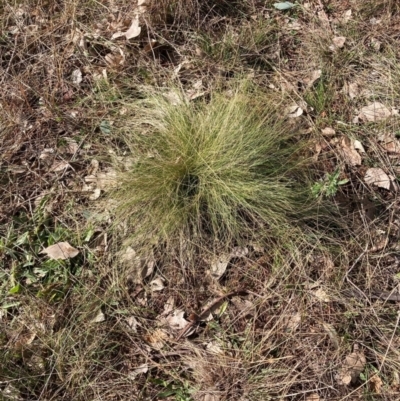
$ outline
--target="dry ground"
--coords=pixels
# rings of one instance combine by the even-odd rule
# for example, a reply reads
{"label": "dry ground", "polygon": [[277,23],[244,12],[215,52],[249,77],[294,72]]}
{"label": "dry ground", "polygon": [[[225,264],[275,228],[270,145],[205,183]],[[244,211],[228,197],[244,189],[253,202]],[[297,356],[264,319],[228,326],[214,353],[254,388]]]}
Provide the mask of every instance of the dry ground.
{"label": "dry ground", "polygon": [[[269,0],[218,1],[146,1],[139,9],[136,2],[121,0],[10,0],[0,2],[0,303],[0,395],[4,400],[247,400],[400,400],[400,315],[399,186],[400,124],[395,109],[400,107],[400,4],[394,0],[311,0],[281,12]],[[190,102],[219,90],[227,90],[238,79],[243,77],[278,99],[277,106],[301,139],[311,141],[309,152],[315,160],[315,195],[335,202],[344,223],[335,228],[334,240],[316,239],[313,245],[289,247],[283,251],[260,243],[232,250],[230,255],[203,253],[190,261],[173,254],[167,259],[158,254],[139,260],[128,246],[116,240],[108,191],[115,183],[113,163],[124,161],[126,151],[116,129],[126,114],[126,105],[150,90],[168,92],[171,85],[181,88]],[[80,253],[62,261],[41,253],[46,247],[66,241]],[[190,331],[182,332],[191,321]]]}

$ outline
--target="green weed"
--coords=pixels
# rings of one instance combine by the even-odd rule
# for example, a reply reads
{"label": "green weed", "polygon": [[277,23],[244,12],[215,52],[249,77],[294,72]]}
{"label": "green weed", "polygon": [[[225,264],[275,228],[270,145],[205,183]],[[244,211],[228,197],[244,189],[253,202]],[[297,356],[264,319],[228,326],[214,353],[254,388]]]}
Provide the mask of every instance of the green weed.
{"label": "green weed", "polygon": [[347,184],[350,181],[347,179],[339,180],[340,173],[340,169],[336,169],[334,173],[331,174],[327,173],[322,181],[317,182],[312,186],[312,192],[315,197],[326,196],[328,197],[336,195],[337,192],[340,186]]}

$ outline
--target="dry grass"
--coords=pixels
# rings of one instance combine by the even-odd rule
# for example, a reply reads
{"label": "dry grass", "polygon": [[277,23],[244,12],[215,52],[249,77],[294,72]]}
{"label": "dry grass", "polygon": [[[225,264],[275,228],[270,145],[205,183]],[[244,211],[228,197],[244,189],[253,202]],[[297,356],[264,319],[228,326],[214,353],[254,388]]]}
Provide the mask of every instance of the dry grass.
{"label": "dry grass", "polygon": [[[170,1],[152,2],[140,19],[141,35],[130,40],[110,38],[116,31],[128,29],[136,5],[123,0],[99,2],[67,0],[59,2],[35,1],[6,1],[0,4],[0,187],[0,398],[11,400],[147,400],[168,398],[178,400],[395,400],[400,398],[398,291],[399,282],[398,161],[399,117],[373,122],[353,123],[356,112],[374,100],[398,109],[400,91],[398,62],[399,7],[396,1],[332,1],[325,5],[316,0],[283,13],[274,9],[269,2],[248,1],[186,2]],[[204,246],[189,259],[157,248],[152,261],[121,257],[129,241],[119,250],[121,232],[115,233],[112,204],[104,176],[112,181],[115,159],[123,163],[130,150],[120,128],[131,116],[130,105],[149,100],[147,93],[178,87],[185,97],[200,96],[189,102],[190,108],[206,106],[219,93],[226,93],[243,76],[262,94],[273,93],[276,108],[283,116],[285,108],[297,102],[305,113],[284,123],[313,160],[315,181],[339,172],[339,180],[348,179],[347,184],[332,186],[336,194],[328,200],[336,204],[344,223],[333,226],[326,237],[327,220],[313,224],[314,241],[282,241],[283,245],[273,247],[273,241],[249,244],[243,255],[231,255],[220,278],[211,275],[213,257],[226,258]],[[194,334],[177,339],[179,330],[166,323],[168,305],[185,313],[186,320],[222,295],[239,290],[247,292],[224,300],[213,313],[213,320],[196,322]],[[67,260],[49,260],[39,251],[59,241],[68,241],[79,250],[79,257]],[[390,190],[365,183],[366,170],[379,167],[393,177]],[[365,355],[365,361],[348,386],[340,381],[349,354]],[[345,137],[362,143],[361,164],[353,163],[342,146]],[[333,37],[347,37],[343,49],[329,50]],[[353,97],[342,87],[357,83],[357,92]],[[321,69],[321,77],[309,85],[312,72]],[[164,288],[157,292],[153,280],[162,278]],[[71,74],[79,68],[83,80],[78,83]],[[328,126],[336,133],[329,137],[321,132]],[[348,22],[342,18],[349,8],[353,11]],[[153,146],[146,138],[145,149]]]}

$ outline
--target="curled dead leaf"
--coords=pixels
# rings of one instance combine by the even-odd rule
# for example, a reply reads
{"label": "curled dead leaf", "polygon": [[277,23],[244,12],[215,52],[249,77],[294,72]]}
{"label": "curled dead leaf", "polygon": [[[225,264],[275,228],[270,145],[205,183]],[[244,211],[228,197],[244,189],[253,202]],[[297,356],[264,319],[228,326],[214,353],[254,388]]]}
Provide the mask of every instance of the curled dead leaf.
{"label": "curled dead leaf", "polygon": [[137,327],[140,325],[136,318],[134,316],[130,316],[126,318],[126,322],[128,326],[132,331],[134,333],[138,332],[137,331]]}
{"label": "curled dead leaf", "polygon": [[63,171],[71,167],[69,163],[63,160],[59,161],[55,161],[51,167],[50,166],[50,171],[57,172]]}
{"label": "curled dead leaf", "polygon": [[101,322],[105,321],[105,317],[104,313],[100,310],[99,311],[96,315],[90,322],[91,323],[101,323]]}
{"label": "curled dead leaf", "polygon": [[228,254],[224,254],[214,258],[211,263],[211,275],[217,279],[220,279],[225,272],[228,265],[232,257]]}
{"label": "curled dead leaf", "polygon": [[187,326],[189,322],[184,318],[184,314],[185,314],[183,310],[178,309],[174,311],[165,319],[165,321],[172,330],[181,330]]}
{"label": "curled dead leaf", "polygon": [[246,247],[242,247],[236,246],[238,247],[234,247],[230,255],[232,258],[237,257],[235,258],[240,258],[244,257],[249,254],[249,249]]}
{"label": "curled dead leaf", "polygon": [[343,23],[347,23],[351,18],[352,14],[352,10],[350,9],[348,10],[346,10],[343,14],[341,18],[341,22]]}
{"label": "curled dead leaf", "polygon": [[149,369],[148,364],[147,365],[146,363],[139,366],[130,372],[128,374],[128,378],[131,379],[135,379],[138,375],[142,374],[147,373]]}
{"label": "curled dead leaf", "polygon": [[161,350],[162,349],[164,345],[166,340],[168,339],[168,335],[167,334],[164,330],[160,329],[157,329],[152,332],[144,336],[144,340],[153,348],[157,350]]}
{"label": "curled dead leaf", "polygon": [[369,381],[371,388],[372,391],[377,394],[381,394],[381,389],[383,385],[382,379],[376,374],[374,374],[369,380]]}
{"label": "curled dead leaf", "polygon": [[378,141],[380,144],[387,152],[395,154],[400,154],[400,143],[398,139],[391,133],[383,133],[378,136]]}
{"label": "curled dead leaf", "polygon": [[286,108],[285,113],[285,115],[289,118],[296,118],[302,115],[304,111],[301,107],[296,104]]}
{"label": "curled dead leaf", "polygon": [[301,316],[300,312],[296,312],[286,318],[286,330],[290,332],[292,332],[296,330],[299,326],[301,322]]}
{"label": "curled dead leaf", "polygon": [[150,288],[152,292],[157,292],[161,291],[165,288],[164,284],[164,280],[162,278],[158,277],[155,278],[155,279],[150,282]]}
{"label": "curled dead leaf", "polygon": [[359,140],[354,140],[353,144],[355,151],[356,149],[359,153],[363,154],[366,154],[366,152],[362,144]]}
{"label": "curled dead leaf", "polygon": [[323,302],[327,303],[331,301],[330,297],[328,295],[323,288],[318,288],[312,293],[314,297]]}
{"label": "curled dead leaf", "polygon": [[101,194],[101,189],[99,188],[95,188],[97,189],[94,189],[93,193],[89,196],[89,200],[95,200],[99,198]]}
{"label": "curled dead leaf", "polygon": [[334,129],[330,127],[327,127],[321,130],[322,135],[327,136],[334,136],[336,133]]}
{"label": "curled dead leaf", "polygon": [[345,360],[343,361],[342,366],[340,370],[338,380],[339,378],[339,383],[347,386],[356,381],[363,370],[366,364],[366,359],[363,353],[359,351],[356,351],[346,356]]}
{"label": "curled dead leaf", "polygon": [[78,85],[82,82],[83,78],[82,76],[82,72],[79,68],[77,69],[76,69],[72,72],[71,77],[72,82],[76,85]]}
{"label": "curled dead leaf", "polygon": [[361,95],[362,94],[362,90],[357,82],[346,82],[343,87],[342,91],[352,99],[353,99]]}
{"label": "curled dead leaf", "polygon": [[322,71],[323,70],[319,69],[311,72],[310,76],[304,80],[307,89],[312,87],[315,82],[321,77]]}
{"label": "curled dead leaf", "polygon": [[339,349],[340,342],[338,334],[336,330],[332,324],[327,323],[323,322],[322,324],[324,329],[327,333],[331,341],[335,348],[335,349]]}
{"label": "curled dead leaf", "polygon": [[335,51],[343,47],[346,41],[346,37],[341,36],[339,37],[334,37],[332,40],[332,45],[328,47],[331,51]]}
{"label": "curled dead leaf", "polygon": [[217,355],[224,355],[224,352],[220,345],[217,341],[210,341],[206,346],[206,350],[211,353]]}
{"label": "curled dead leaf", "polygon": [[139,17],[137,14],[132,20],[131,25],[128,30],[124,33],[124,35],[128,40],[136,37],[140,35],[141,31],[141,27],[139,25]]}
{"label": "curled dead leaf", "polygon": [[339,150],[342,154],[343,158],[344,158],[346,163],[351,166],[357,166],[361,165],[362,161],[361,155],[356,151],[354,145],[354,141],[353,141],[346,137],[341,138]]}

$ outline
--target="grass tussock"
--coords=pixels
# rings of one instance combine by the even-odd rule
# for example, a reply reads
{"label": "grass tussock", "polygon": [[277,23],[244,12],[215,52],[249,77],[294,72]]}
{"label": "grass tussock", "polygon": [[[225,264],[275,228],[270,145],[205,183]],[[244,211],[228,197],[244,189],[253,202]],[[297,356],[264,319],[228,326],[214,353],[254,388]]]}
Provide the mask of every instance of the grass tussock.
{"label": "grass tussock", "polygon": [[295,133],[288,131],[285,125],[276,121],[273,114],[271,104],[259,94],[252,94],[238,91],[233,94],[213,94],[210,100],[189,104],[181,99],[173,105],[164,95],[157,95],[143,102],[132,105],[132,116],[124,122],[124,136],[135,160],[130,168],[120,174],[119,187],[114,195],[118,201],[118,221],[125,220],[133,237],[144,237],[154,243],[178,243],[180,239],[186,238],[198,245],[215,241],[221,244],[239,243],[256,237],[275,238],[305,211],[310,193],[309,186],[305,181],[307,166],[300,146],[295,141]]}

